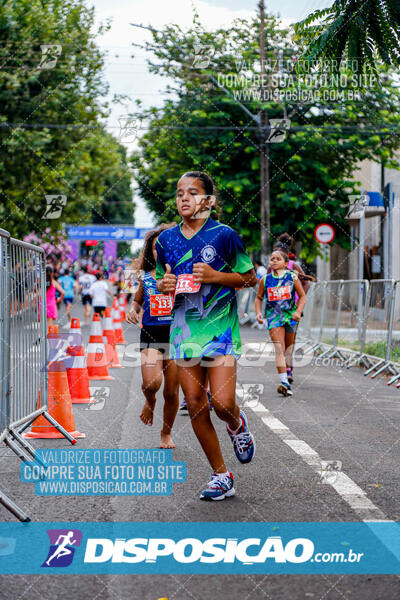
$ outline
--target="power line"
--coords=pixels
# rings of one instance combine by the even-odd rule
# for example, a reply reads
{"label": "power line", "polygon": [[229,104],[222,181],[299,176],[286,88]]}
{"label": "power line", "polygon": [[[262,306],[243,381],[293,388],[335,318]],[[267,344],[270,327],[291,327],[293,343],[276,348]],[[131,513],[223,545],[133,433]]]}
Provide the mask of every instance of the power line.
{"label": "power line", "polygon": [[[217,130],[234,131],[259,131],[258,127],[248,125],[238,126],[196,125],[198,126],[184,125],[150,125],[146,127],[120,127],[115,125],[101,124],[92,125],[80,123],[68,123],[64,124],[50,123],[18,123],[0,122],[0,128],[23,129],[77,129],[81,128],[94,130],[97,129],[115,129],[119,131],[126,131],[127,138],[131,131],[148,131],[157,129],[166,130],[208,130],[213,131]],[[334,127],[307,125],[297,125],[291,126],[288,132],[292,131],[297,132],[311,132],[336,133],[340,135],[344,133],[349,133],[385,135],[391,135],[394,133],[400,133],[400,125],[393,125],[389,124],[378,130],[372,127],[363,127],[359,125],[340,126],[340,128]],[[123,118],[129,119],[128,116]]]}

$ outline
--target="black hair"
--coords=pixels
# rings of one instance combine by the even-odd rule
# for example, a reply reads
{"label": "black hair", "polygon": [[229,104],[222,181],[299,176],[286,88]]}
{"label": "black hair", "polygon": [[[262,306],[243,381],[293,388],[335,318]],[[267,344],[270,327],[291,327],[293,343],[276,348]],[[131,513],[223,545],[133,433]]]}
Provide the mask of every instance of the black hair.
{"label": "black hair", "polygon": [[146,272],[155,269],[156,265],[155,258],[154,260],[153,245],[154,239],[158,237],[161,233],[167,229],[177,224],[173,223],[171,224],[162,224],[155,229],[150,231],[145,235],[143,247],[139,257],[139,269]]}
{"label": "black hair", "polygon": [[103,277],[103,274],[100,272],[96,272],[95,275],[96,279],[99,280]]}
{"label": "black hair", "polygon": [[64,274],[64,275],[68,276],[70,273],[69,269],[65,269]]}
{"label": "black hair", "polygon": [[53,271],[54,273],[53,267],[50,265],[46,265],[46,290],[50,288],[52,281]]}
{"label": "black hair", "polygon": [[186,177],[194,178],[196,179],[200,179],[206,194],[209,195],[216,195],[216,190],[215,185],[211,177],[207,173],[199,171],[191,171],[183,174],[181,178]]}
{"label": "black hair", "polygon": [[85,273],[89,272],[88,271],[88,267],[85,265],[81,267],[82,271]]}
{"label": "black hair", "polygon": [[294,238],[289,235],[289,233],[285,232],[278,237],[276,242],[274,245],[274,249],[282,249],[285,253],[289,255],[289,254],[293,253],[294,244],[295,244]]}
{"label": "black hair", "polygon": [[207,173],[199,171],[190,171],[183,174],[180,178],[188,177],[200,180],[207,196],[211,195],[215,197],[215,203],[211,211],[212,212],[214,211],[215,215],[219,218],[221,215],[221,207],[218,199],[217,190],[215,184],[213,180]]}

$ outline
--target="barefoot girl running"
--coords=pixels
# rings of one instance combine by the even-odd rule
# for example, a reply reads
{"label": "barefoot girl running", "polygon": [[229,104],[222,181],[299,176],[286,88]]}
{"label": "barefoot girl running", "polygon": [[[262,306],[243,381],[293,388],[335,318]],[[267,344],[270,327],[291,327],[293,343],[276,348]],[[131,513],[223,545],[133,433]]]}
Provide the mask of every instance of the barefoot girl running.
{"label": "barefoot girl running", "polygon": [[146,399],[140,417],[143,423],[151,426],[153,422],[153,415],[156,402],[156,394],[161,386],[164,374],[164,383],[163,394],[164,398],[163,425],[161,432],[161,448],[175,448],[171,434],[172,427],[178,410],[178,396],[179,388],[177,370],[174,361],[168,359],[169,334],[171,319],[171,298],[157,291],[155,276],[156,257],[155,244],[160,233],[168,228],[165,224],[158,228],[147,233],[145,240],[139,267],[144,273],[140,279],[139,286],[126,319],[130,323],[139,323],[140,313],[143,307],[142,325],[140,339],[142,382],[142,389]]}
{"label": "barefoot girl running", "polygon": [[234,495],[233,476],[227,469],[222,455],[218,438],[210,417],[209,406],[206,395],[206,381],[208,377],[213,406],[217,416],[225,422],[239,462],[246,463],[252,460],[255,446],[252,434],[248,430],[246,417],[235,401],[236,381],[236,361],[240,354],[241,348],[235,288],[253,286],[257,281],[252,264],[237,233],[229,227],[210,218],[210,212],[215,203],[215,193],[213,181],[207,174],[200,172],[189,172],[184,174],[178,182],[177,197],[177,208],[182,220],[180,224],[162,233],[156,243],[157,255],[157,266],[156,273],[158,289],[164,293],[175,293],[170,338],[170,357],[177,361],[179,376],[179,381],[187,401],[189,413],[194,431],[213,470],[212,478],[200,496],[205,500],[220,500]]}
{"label": "barefoot girl running", "polygon": [[[285,396],[291,396],[292,392],[287,373],[287,367],[290,367],[292,354],[296,331],[306,299],[306,295],[297,275],[287,269],[289,257],[281,250],[273,250],[270,259],[271,272],[264,276],[260,281],[255,303],[255,308],[258,322],[263,324],[263,316],[261,310],[263,299],[266,298],[266,304],[265,315],[271,339],[274,344],[276,364],[280,380],[277,391]],[[298,299],[297,304],[295,296],[297,292]]]}

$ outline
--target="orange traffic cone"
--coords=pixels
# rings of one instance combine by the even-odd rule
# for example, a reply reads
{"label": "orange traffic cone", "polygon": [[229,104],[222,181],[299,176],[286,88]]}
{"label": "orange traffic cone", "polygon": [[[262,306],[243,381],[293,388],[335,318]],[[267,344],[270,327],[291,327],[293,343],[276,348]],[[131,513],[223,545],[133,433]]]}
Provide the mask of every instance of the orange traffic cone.
{"label": "orange traffic cone", "polygon": [[74,346],[81,345],[82,336],[80,324],[80,320],[77,318],[72,318],[70,324],[70,330],[69,332],[71,341],[75,342],[75,341],[80,343],[71,343],[70,346]]}
{"label": "orange traffic cone", "polygon": [[112,314],[113,325],[116,343],[117,344],[126,344],[122,327],[121,323],[119,305],[117,299],[113,299]]}
{"label": "orange traffic cone", "polygon": [[121,322],[125,322],[126,318],[126,309],[125,311],[126,303],[126,294],[120,292],[120,294],[118,300],[119,307],[120,311],[120,318]]}
{"label": "orange traffic cone", "polygon": [[[75,430],[75,421],[73,413],[71,398],[68,385],[68,381],[64,359],[57,356],[59,354],[58,341],[60,338],[58,325],[50,325],[48,333],[49,347],[48,378],[48,413],[75,438],[82,438],[86,435]],[[22,434],[27,438],[53,439],[65,437],[42,416],[40,416],[34,421],[30,432]]]}
{"label": "orange traffic cone", "polygon": [[80,322],[78,318],[71,318],[70,333],[72,337],[70,345],[67,349],[67,354],[70,358],[67,362],[67,374],[72,403],[90,403],[91,399],[90,395],[88,371],[87,370],[84,349],[82,343],[82,339],[80,327]]}
{"label": "orange traffic cone", "polygon": [[123,368],[119,361],[118,353],[116,347],[115,335],[114,333],[111,314],[111,308],[107,307],[105,310],[105,315],[103,321],[103,335],[104,341],[106,345],[106,354],[108,358],[111,358],[111,368]]}
{"label": "orange traffic cone", "polygon": [[114,377],[110,376],[108,370],[108,361],[106,356],[101,323],[99,314],[94,312],[88,347],[87,356],[87,367],[89,380],[114,380]]}
{"label": "orange traffic cone", "polygon": [[114,350],[111,344],[108,343],[107,337],[103,334],[103,341],[105,349],[105,353],[107,362],[107,367],[112,369],[112,365],[114,357]]}

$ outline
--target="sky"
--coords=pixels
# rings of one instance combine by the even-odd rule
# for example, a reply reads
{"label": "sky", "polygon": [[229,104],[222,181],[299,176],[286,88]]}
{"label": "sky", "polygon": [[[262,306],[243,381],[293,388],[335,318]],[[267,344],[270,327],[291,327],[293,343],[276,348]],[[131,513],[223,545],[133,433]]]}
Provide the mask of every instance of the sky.
{"label": "sky", "polygon": [[[145,106],[161,105],[163,100],[162,92],[168,80],[147,72],[146,55],[139,49],[132,46],[132,42],[140,43],[151,37],[149,32],[133,27],[130,23],[148,25],[154,28],[162,28],[169,23],[176,23],[183,28],[189,28],[192,22],[193,6],[197,9],[204,27],[211,30],[222,25],[227,25],[237,18],[246,18],[252,16],[257,9],[258,0],[112,0],[88,0],[88,5],[95,6],[96,16],[96,25],[111,18],[111,30],[97,38],[98,45],[106,54],[104,75],[110,86],[109,99],[118,93],[127,96],[123,104],[113,104],[107,127],[131,150],[136,145],[129,136],[121,136],[120,124],[130,112],[135,112],[135,100],[140,99]],[[266,10],[280,16],[285,25],[301,20],[313,11],[331,5],[334,0],[265,0]],[[140,198],[135,197],[136,204],[135,219],[136,226],[144,227],[153,225],[154,220]]]}

